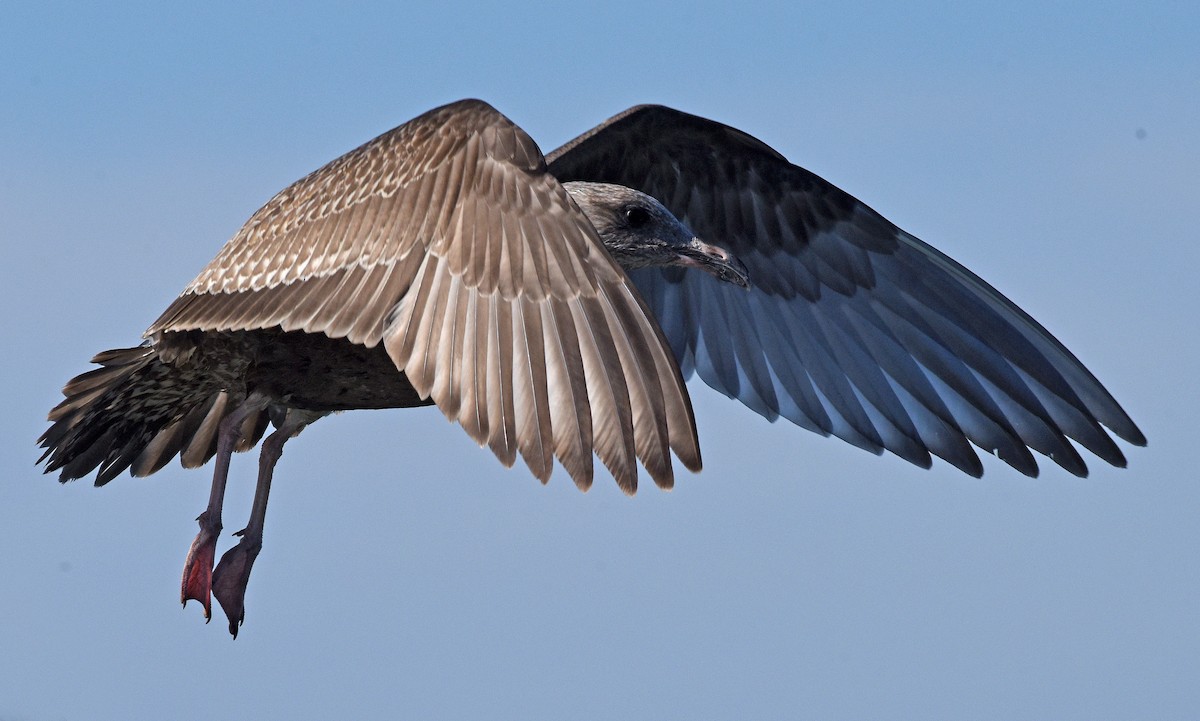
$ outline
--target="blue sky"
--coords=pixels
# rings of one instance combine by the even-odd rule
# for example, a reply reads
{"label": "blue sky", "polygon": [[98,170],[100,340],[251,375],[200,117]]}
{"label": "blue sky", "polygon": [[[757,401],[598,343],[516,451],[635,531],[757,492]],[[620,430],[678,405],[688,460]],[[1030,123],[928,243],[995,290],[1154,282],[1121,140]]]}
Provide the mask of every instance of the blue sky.
{"label": "blue sky", "polygon": [[[953,3],[777,5],[762,9],[613,2],[600,8],[296,3],[269,6],[9,3],[0,8],[0,292],[7,317],[3,376],[9,383],[0,432],[0,719],[397,718],[1190,718],[1200,704],[1200,578],[1194,426],[1200,292],[1195,214],[1200,202],[1200,12],[1193,3],[1015,3],[984,9]],[[508,472],[433,409],[342,414],[308,428],[281,461],[240,638],[177,604],[179,570],[208,493],[209,472],[170,467],[150,478],[61,486],[32,467],[45,413],[96,351],[137,343],[144,329],[257,207],[287,184],[358,144],[436,105],[470,95],[491,101],[549,150],[631,104],[654,101],[723,121],[753,134],[970,267],[1043,322],[1103,380],[1151,439],[1124,471],[1098,466],[1081,481],[1046,463],[1041,479],[1027,480],[991,458],[981,481],[939,464],[928,472],[761,418],[692,383],[706,470],[666,494],[649,487],[629,500],[600,471],[592,492],[579,494],[561,469],[544,488],[521,467]],[[254,458],[237,456],[227,504],[227,531],[239,528],[252,494]]]}

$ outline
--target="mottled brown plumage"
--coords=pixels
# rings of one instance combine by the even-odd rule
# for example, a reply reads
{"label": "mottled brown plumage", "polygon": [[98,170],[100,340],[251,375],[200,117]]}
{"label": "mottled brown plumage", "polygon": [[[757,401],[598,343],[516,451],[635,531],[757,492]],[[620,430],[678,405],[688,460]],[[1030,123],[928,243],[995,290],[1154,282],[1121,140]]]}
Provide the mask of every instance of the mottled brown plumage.
{"label": "mottled brown plumage", "polygon": [[[287,440],[330,411],[435,405],[508,466],[520,455],[535,476],[546,482],[556,459],[582,489],[592,484],[594,454],[629,494],[636,490],[639,462],[662,488],[673,485],[672,453],[692,471],[700,468],[699,446],[684,378],[696,371],[711,386],[773,420],[781,415],[803,427],[927,467],[936,454],[972,476],[983,473],[973,443],[1028,475],[1036,475],[1035,449],[1078,476],[1087,471],[1070,438],[1116,466],[1125,460],[1106,429],[1136,445],[1146,440],[1104,387],[1046,330],[977,276],[749,135],[720,124],[659,106],[639,106],[616,116],[543,158],[534,142],[509,120],[481,101],[461,101],[426,113],[341,157],[283,190],[256,213],[146,332],[146,345],[97,355],[99,368],[70,381],[43,437],[45,467],[67,480],[95,472],[98,486],[129,468],[133,475],[152,474],[177,455],[188,468],[215,458],[213,489],[185,567],[181,598],[201,600],[208,615],[210,587],[224,608],[235,636],[244,614],[244,590],[259,547],[273,468]],[[271,423],[276,429],[263,442],[254,508],[240,542],[213,568],[230,453],[255,446]]]}

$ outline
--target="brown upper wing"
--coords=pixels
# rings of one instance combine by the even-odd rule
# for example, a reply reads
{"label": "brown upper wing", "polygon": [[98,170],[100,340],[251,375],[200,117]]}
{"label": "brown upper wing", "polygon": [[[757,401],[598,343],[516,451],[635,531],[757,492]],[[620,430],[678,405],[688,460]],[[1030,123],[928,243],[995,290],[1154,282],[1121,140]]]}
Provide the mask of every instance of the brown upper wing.
{"label": "brown upper wing", "polygon": [[1045,329],[983,280],[935,249],[899,229],[858,200],[796,165],[757,139],[725,125],[660,106],[639,106],[620,114],[548,155],[549,168],[559,179],[619,183],[655,196],[705,240],[727,247],[749,268],[751,287],[749,293],[699,273],[651,269],[630,273],[660,322],[686,374],[696,371],[710,385],[771,419],[782,416],[819,433],[832,434],[877,453],[887,449],[918,465],[929,466],[931,452],[974,476],[983,472],[971,443],[992,452],[1026,475],[1038,473],[1030,448],[1044,454],[1075,475],[1086,475],[1086,467],[1069,437],[1110,463],[1124,466],[1124,456],[1102,426],[1134,444],[1144,444],[1145,437],[1095,377]]}
{"label": "brown upper wing", "polygon": [[463,101],[435,109],[359,147],[282,191],[248,221],[146,334],[151,337],[172,331],[281,329],[320,333],[371,347],[381,343],[415,388],[510,466],[518,450],[536,477],[547,480],[556,456],[581,488],[591,484],[593,450],[628,493],[636,489],[636,457],[661,486],[672,484],[671,449],[689,469],[699,469],[700,459],[691,408],[674,357],[631,282],[605,251],[591,224],[546,169],[539,149],[523,131],[484,102]]}

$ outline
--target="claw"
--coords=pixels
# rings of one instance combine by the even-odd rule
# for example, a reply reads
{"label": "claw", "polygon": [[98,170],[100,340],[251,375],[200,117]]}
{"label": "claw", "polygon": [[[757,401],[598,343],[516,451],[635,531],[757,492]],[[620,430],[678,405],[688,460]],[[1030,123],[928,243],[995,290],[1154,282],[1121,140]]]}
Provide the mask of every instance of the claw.
{"label": "claw", "polygon": [[241,541],[223,555],[212,576],[212,592],[219,602],[229,621],[229,631],[236,640],[239,627],[244,620],[244,602],[246,590],[252,566],[262,547],[261,536],[254,538],[242,531],[236,534],[242,536]]}
{"label": "claw", "polygon": [[211,600],[210,593],[213,583],[213,568],[217,539],[221,529],[221,522],[212,523],[209,519],[209,514],[206,510],[198,518],[200,530],[190,547],[183,572],[181,594],[181,601],[184,607],[189,600],[197,600],[202,604],[206,621],[211,620]]}

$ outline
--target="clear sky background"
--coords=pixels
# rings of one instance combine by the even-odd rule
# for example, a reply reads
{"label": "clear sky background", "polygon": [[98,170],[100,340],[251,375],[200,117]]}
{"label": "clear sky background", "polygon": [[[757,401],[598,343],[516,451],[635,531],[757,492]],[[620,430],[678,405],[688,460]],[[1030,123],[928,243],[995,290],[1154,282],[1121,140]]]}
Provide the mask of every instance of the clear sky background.
{"label": "clear sky background", "polygon": [[[1017,2],[976,9],[957,3],[680,4],[669,9],[642,2],[467,6],[438,3],[4,3],[0,8],[0,300],[4,315],[0,428],[0,720],[437,718],[546,719],[760,718],[1193,719],[1200,710],[1200,496],[1196,436],[1200,237],[1200,10],[1195,2]],[[631,500],[600,470],[593,491],[581,495],[560,468],[544,488],[522,466],[508,472],[433,409],[350,413],[321,421],[289,445],[280,465],[241,637],[229,640],[222,615],[206,627],[198,607],[178,608],[179,572],[209,490],[210,471],[170,467],[150,478],[62,486],[33,467],[45,413],[96,351],[129,345],[261,203],[296,178],[433,106],[471,95],[489,100],[549,150],[633,103],[660,102],[749,131],[975,270],[1044,323],[1102,379],[1151,439],[1123,471],[1093,463],[1093,477],[1079,481],[1049,463],[1034,481],[987,457],[982,481],[938,463],[930,472],[760,417],[692,383],[706,469],[665,494],[649,486]],[[238,530],[250,507],[255,459],[237,456],[226,509],[226,531]]]}

